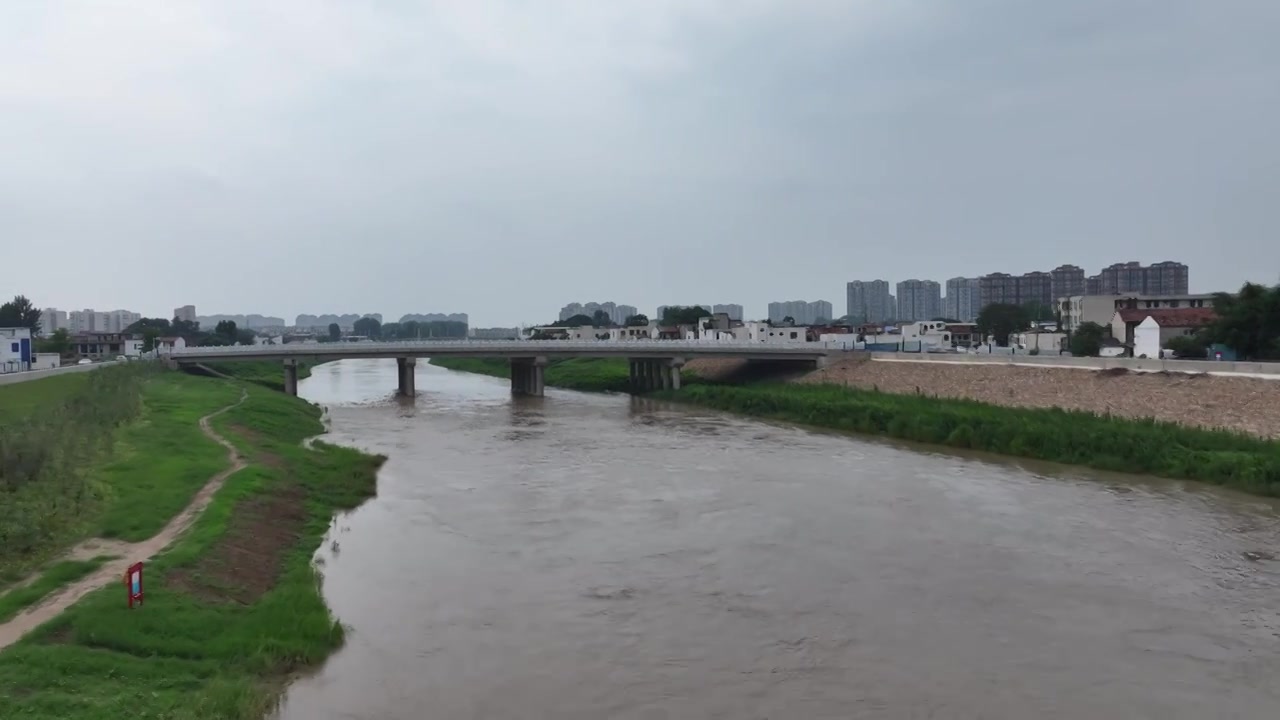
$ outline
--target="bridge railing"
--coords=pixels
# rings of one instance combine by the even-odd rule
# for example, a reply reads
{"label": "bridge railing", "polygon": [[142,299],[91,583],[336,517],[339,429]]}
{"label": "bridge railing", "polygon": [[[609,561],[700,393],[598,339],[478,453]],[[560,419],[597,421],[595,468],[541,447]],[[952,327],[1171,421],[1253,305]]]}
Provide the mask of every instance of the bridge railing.
{"label": "bridge railing", "polygon": [[695,355],[699,351],[736,351],[771,354],[812,354],[834,348],[836,344],[820,342],[755,343],[706,340],[592,341],[533,340],[527,341],[477,340],[441,341],[437,340],[346,343],[292,343],[276,345],[213,346],[176,349],[166,354],[173,357],[264,354],[273,355],[348,355],[442,351],[449,353],[465,353],[470,350],[506,353],[530,353],[603,352],[620,355],[632,352],[688,352]]}

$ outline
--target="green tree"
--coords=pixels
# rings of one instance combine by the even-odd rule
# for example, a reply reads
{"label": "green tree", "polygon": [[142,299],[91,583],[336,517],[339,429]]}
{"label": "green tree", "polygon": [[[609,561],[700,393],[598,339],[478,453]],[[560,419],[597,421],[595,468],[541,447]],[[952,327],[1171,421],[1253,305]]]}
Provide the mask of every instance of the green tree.
{"label": "green tree", "polygon": [[578,327],[591,326],[593,323],[593,318],[584,314],[579,314],[571,317],[559,324],[568,327]]}
{"label": "green tree", "polygon": [[1214,298],[1213,308],[1217,317],[1205,330],[1205,340],[1210,343],[1220,343],[1234,350],[1241,358],[1251,360],[1280,358],[1280,285],[1269,288],[1260,284],[1246,283],[1237,294],[1218,293]]}
{"label": "green tree", "polygon": [[696,306],[670,306],[665,308],[663,314],[661,321],[664,325],[694,325],[702,318],[711,315],[711,312],[704,307]]}
{"label": "green tree", "polygon": [[171,321],[163,318],[143,318],[127,327],[124,332],[130,334],[145,334],[148,329],[154,329],[157,333],[157,337],[171,334],[173,331]]}
{"label": "green tree", "polygon": [[340,340],[342,336],[342,332],[340,326],[336,323],[330,323],[328,326],[328,339],[335,342]]}
{"label": "green tree", "polygon": [[782,324],[786,326],[795,326],[795,321],[794,317],[790,316],[785,316],[782,320]]}
{"label": "green tree", "polygon": [[1080,324],[1070,336],[1069,349],[1073,356],[1084,357],[1090,357],[1097,356],[1100,352],[1102,343],[1108,332],[1102,325],[1092,322],[1085,322]]}
{"label": "green tree", "polygon": [[214,334],[226,340],[230,343],[236,341],[238,329],[236,323],[230,320],[224,320],[217,323],[215,327]]}
{"label": "green tree", "polygon": [[629,327],[634,327],[647,326],[650,322],[648,317],[643,314],[636,314],[626,318],[625,325]]}
{"label": "green tree", "polygon": [[157,340],[161,335],[161,331],[155,327],[146,327],[142,329],[143,340],[142,349],[143,353],[148,353],[154,351],[157,345]]}
{"label": "green tree", "polygon": [[1166,348],[1174,353],[1178,358],[1187,359],[1207,359],[1208,344],[1206,334],[1202,333],[1197,333],[1192,335],[1172,337],[1166,344]]}
{"label": "green tree", "polygon": [[1038,322],[1054,320],[1056,316],[1054,309],[1047,305],[1034,301],[1030,301],[1023,305],[1029,322],[1033,321]]}
{"label": "green tree", "polygon": [[394,322],[389,322],[381,325],[379,333],[381,338],[387,340],[394,340],[402,337],[403,329],[400,323]]}
{"label": "green tree", "polygon": [[70,350],[70,339],[68,330],[64,328],[60,328],[48,337],[37,341],[36,346],[37,352],[44,353],[57,353],[64,356],[69,354]]}
{"label": "green tree", "polygon": [[353,323],[353,329],[355,334],[369,337],[370,338],[377,338],[381,337],[382,325],[376,318],[368,317],[363,317]]}
{"label": "green tree", "polygon": [[983,308],[980,312],[977,321],[977,329],[981,334],[994,336],[996,343],[1000,346],[1007,346],[1009,342],[1009,336],[1013,333],[1027,329],[1030,323],[1027,311],[1023,306],[1008,304],[992,303]]}
{"label": "green tree", "polygon": [[608,313],[602,309],[596,309],[592,316],[592,326],[597,328],[604,327],[608,327],[612,325],[612,321]]}
{"label": "green tree", "polygon": [[41,318],[41,311],[35,307],[30,300],[23,295],[16,295],[12,300],[0,305],[0,327],[22,327],[31,329],[33,337],[38,337],[41,332],[40,322]]}

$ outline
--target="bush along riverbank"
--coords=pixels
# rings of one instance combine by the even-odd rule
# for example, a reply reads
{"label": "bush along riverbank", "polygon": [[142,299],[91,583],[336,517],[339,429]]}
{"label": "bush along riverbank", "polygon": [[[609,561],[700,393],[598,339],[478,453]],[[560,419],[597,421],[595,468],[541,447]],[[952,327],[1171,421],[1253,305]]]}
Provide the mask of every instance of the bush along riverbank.
{"label": "bush along riverbank", "polygon": [[[125,538],[148,536],[190,498],[185,480],[170,492],[161,492],[172,475],[189,479],[226,468],[226,451],[200,432],[197,423],[215,394],[224,408],[246,389],[245,401],[211,420],[212,429],[234,444],[249,464],[230,478],[187,532],[146,566],[145,605],[127,610],[119,582],[95,591],[0,654],[0,692],[6,717],[62,719],[111,717],[260,718],[269,713],[292,673],[317,665],[343,641],[343,631],[324,604],[311,558],[336,510],[353,508],[374,494],[376,470],[383,459],[316,441],[308,450],[301,441],[323,431],[319,409],[299,399],[252,385],[166,372],[148,383],[143,419],[151,433],[134,438],[117,462],[140,461],[133,482],[152,484],[153,490],[139,494],[115,520],[99,520],[99,527]],[[147,438],[161,430],[160,413],[195,433],[151,443]]]}
{"label": "bush along riverbank", "polygon": [[[566,389],[597,392],[628,392],[630,388],[629,364],[627,360],[618,358],[576,358],[550,361],[545,370],[544,378],[546,385]],[[510,378],[510,363],[503,359],[490,359],[440,357],[429,360],[431,364],[448,369],[505,378]],[[693,373],[687,370],[682,375],[682,385],[697,384],[700,379]]]}
{"label": "bush along riverbank", "polygon": [[830,385],[764,384],[751,386],[721,386],[701,385],[656,396],[742,414],[839,430],[888,436],[913,441],[1089,467],[1105,470],[1202,481],[1267,496],[1280,496],[1280,443],[1234,432],[1199,429],[1164,422],[1126,419],[1053,409],[1020,409],[997,407],[976,402],[909,395],[896,395]]}

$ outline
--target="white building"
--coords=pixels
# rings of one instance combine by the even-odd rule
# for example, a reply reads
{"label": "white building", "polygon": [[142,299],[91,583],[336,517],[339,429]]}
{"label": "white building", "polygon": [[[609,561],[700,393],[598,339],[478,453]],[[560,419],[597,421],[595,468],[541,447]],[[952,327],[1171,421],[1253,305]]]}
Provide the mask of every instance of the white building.
{"label": "white building", "polygon": [[0,373],[7,373],[24,371],[32,369],[32,364],[35,359],[33,342],[30,328],[20,327],[12,328],[0,328]]}
{"label": "white building", "polygon": [[174,350],[180,350],[186,348],[186,343],[185,339],[179,336],[173,337],[164,337],[156,338],[155,343],[155,352],[160,355],[166,355],[170,353]]}
{"label": "white building", "polygon": [[196,322],[197,320],[196,309],[194,305],[185,305],[174,309],[173,313],[174,319],[187,322]]}

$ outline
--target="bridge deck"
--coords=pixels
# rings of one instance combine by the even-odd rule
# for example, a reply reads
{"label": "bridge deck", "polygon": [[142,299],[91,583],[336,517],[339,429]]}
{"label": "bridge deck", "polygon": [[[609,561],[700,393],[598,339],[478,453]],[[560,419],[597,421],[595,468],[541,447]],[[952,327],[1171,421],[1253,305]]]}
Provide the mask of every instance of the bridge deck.
{"label": "bridge deck", "polygon": [[447,356],[483,358],[518,358],[545,357],[549,359],[576,358],[734,358],[760,360],[815,360],[834,352],[823,343],[800,343],[788,344],[673,341],[607,341],[573,342],[553,341],[425,341],[338,343],[307,343],[222,347],[195,347],[172,351],[168,356],[178,362],[309,359],[386,358]]}

